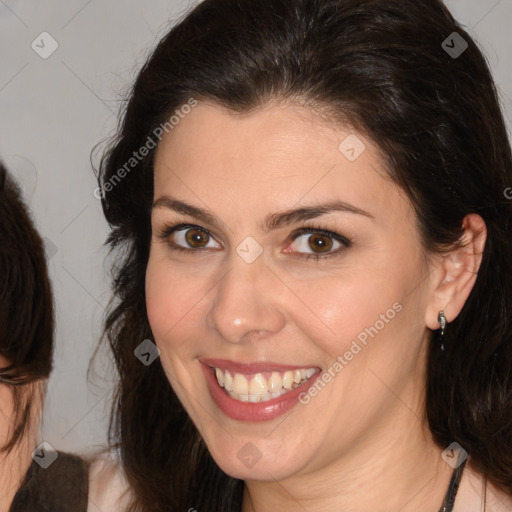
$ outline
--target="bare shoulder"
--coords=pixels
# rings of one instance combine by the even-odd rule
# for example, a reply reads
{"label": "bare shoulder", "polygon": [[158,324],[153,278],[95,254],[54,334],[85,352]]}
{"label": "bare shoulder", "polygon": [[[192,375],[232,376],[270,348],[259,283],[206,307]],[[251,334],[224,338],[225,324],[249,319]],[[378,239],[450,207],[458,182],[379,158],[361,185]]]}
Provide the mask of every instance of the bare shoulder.
{"label": "bare shoulder", "polygon": [[487,484],[486,499],[486,512],[512,512],[512,496],[498,489],[492,485]]}
{"label": "bare shoulder", "polygon": [[102,512],[107,510],[110,512],[128,512],[131,501],[131,494],[128,483],[117,458],[113,453],[107,452],[97,456],[91,460],[90,464],[89,479],[89,493],[88,512]]}
{"label": "bare shoulder", "polygon": [[485,510],[485,512],[512,512],[512,496],[499,489],[490,483],[485,481],[481,474],[475,471],[469,463],[464,471],[459,490],[455,503],[454,512],[481,512]]}

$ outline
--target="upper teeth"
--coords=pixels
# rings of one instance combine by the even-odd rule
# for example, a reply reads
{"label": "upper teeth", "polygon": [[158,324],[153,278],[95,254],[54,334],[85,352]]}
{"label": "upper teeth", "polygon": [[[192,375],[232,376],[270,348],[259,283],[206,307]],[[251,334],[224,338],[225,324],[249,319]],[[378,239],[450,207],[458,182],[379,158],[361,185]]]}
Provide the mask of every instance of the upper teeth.
{"label": "upper teeth", "polygon": [[243,374],[233,373],[219,368],[215,368],[215,372],[219,385],[225,389],[231,397],[241,401],[257,402],[270,400],[283,394],[307,380],[317,372],[316,368],[303,369],[281,372],[274,372],[266,374],[258,373],[252,376],[247,376]]}

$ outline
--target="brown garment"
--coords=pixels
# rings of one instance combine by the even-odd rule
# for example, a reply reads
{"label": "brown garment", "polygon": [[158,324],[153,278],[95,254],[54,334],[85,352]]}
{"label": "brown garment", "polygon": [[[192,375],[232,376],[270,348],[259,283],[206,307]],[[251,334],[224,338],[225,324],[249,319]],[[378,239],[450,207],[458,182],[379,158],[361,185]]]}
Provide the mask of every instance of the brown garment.
{"label": "brown garment", "polygon": [[50,466],[44,469],[34,460],[28,470],[23,483],[16,494],[8,512],[86,512],[88,497],[88,466],[86,462],[74,455],[58,452],[58,457]]}

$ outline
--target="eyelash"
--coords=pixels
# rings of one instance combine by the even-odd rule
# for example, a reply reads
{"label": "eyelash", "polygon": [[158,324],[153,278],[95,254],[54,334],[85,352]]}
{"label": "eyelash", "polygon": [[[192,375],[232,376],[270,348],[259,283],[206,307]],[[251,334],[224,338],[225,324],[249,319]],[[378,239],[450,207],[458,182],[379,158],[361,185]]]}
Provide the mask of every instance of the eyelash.
{"label": "eyelash", "polygon": [[[293,242],[302,235],[309,234],[321,234],[331,238],[340,243],[343,247],[324,255],[311,253],[311,254],[298,253],[307,260],[314,258],[317,262],[321,259],[325,259],[338,254],[351,246],[350,240],[334,232],[315,226],[308,226],[300,228],[293,232],[291,236],[291,242]],[[166,242],[171,250],[180,253],[196,253],[205,249],[187,249],[177,245],[173,245],[168,239],[175,231],[185,231],[189,229],[196,229],[206,234],[210,237],[215,239],[207,229],[197,225],[180,223],[181,224],[171,224],[163,226],[157,235],[158,238]]]}

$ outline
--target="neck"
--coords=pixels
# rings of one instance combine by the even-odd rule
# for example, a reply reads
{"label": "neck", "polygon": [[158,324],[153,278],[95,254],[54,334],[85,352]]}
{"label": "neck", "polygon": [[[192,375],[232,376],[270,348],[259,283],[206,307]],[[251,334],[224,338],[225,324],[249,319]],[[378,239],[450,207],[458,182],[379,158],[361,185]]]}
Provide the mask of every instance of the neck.
{"label": "neck", "polygon": [[437,512],[442,504],[453,470],[441,457],[442,449],[435,444],[427,426],[417,418],[423,417],[422,409],[419,405],[411,410],[398,400],[396,409],[388,412],[385,419],[366,437],[333,462],[318,470],[302,473],[281,481],[246,481],[242,512],[264,512],[269,510],[292,511],[304,509],[319,512],[329,511],[358,512],[369,510],[376,512],[398,511],[403,512]]}

